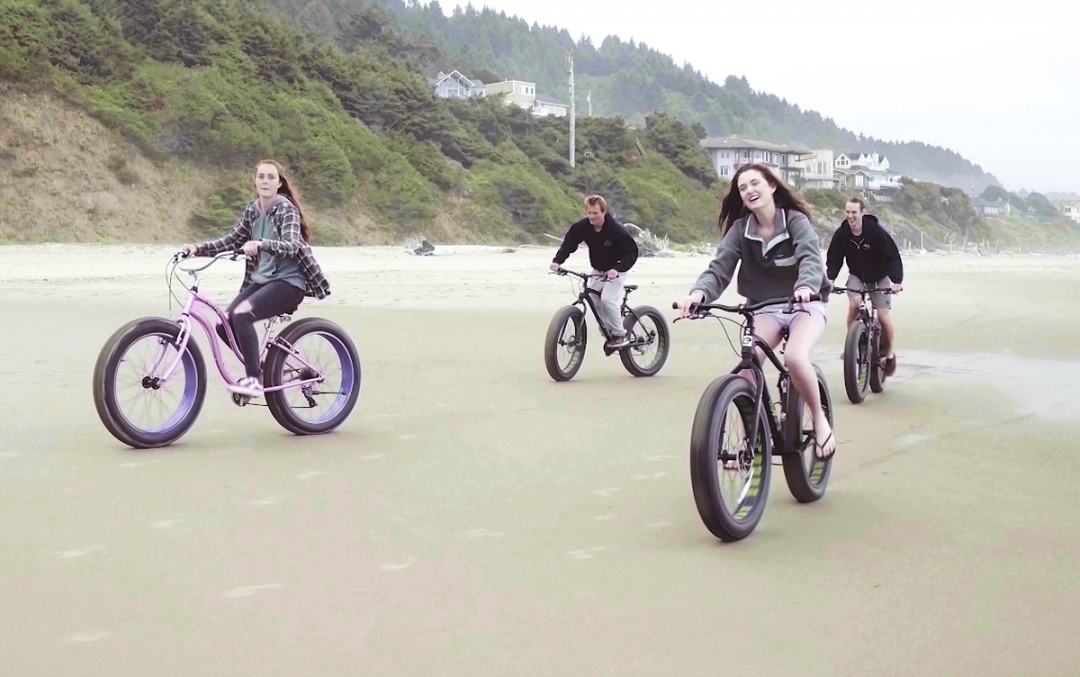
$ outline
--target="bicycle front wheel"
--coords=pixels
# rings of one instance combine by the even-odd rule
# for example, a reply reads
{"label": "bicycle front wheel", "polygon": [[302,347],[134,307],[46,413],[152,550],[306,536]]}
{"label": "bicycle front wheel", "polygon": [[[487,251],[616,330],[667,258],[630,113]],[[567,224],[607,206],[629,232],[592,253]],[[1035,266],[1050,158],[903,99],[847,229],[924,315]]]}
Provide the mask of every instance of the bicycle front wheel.
{"label": "bicycle front wheel", "polygon": [[551,321],[546,336],[544,353],[546,370],[555,381],[567,381],[573,378],[579,370],[583,362],[587,343],[587,330],[584,315],[581,309],[576,306],[565,306],[558,311]]}
{"label": "bicycle front wheel", "polygon": [[858,404],[864,401],[866,397],[870,370],[871,358],[868,332],[865,324],[861,321],[855,321],[848,330],[844,351],[844,372],[845,386],[848,398],[854,404]]}
{"label": "bicycle front wheel", "polygon": [[[805,503],[819,500],[825,493],[831,470],[832,457],[823,460],[816,457],[816,434],[812,412],[789,382],[785,405],[784,435],[788,453],[782,459],[785,476],[790,491],[797,501]],[[818,365],[814,365],[821,404],[830,426],[834,426],[833,408],[830,393],[823,373]]]}
{"label": "bicycle front wheel", "polygon": [[696,413],[692,433],[690,454],[692,487],[699,514],[711,533],[726,542],[738,541],[752,533],[763,515],[768,495],[771,470],[769,433],[763,416],[759,417],[756,441],[751,445],[756,393],[751,383],[739,376],[725,376],[714,381],[703,394]]}
{"label": "bicycle front wheel", "polygon": [[359,399],[362,373],[359,355],[351,339],[341,327],[325,319],[306,318],[288,325],[270,345],[264,379],[267,388],[287,386],[283,389],[266,392],[266,403],[275,419],[281,426],[297,435],[325,434],[340,426],[350,414]]}
{"label": "bicycle front wheel", "polygon": [[[183,351],[179,351],[179,328],[177,324],[162,318],[145,318],[131,322],[118,330],[104,345],[98,357],[93,376],[93,395],[99,418],[112,435],[125,444],[137,448],[151,448],[169,445],[186,433],[198,416],[204,401],[206,385],[205,366],[197,344],[192,340],[188,341]],[[163,377],[166,371],[175,361],[178,365],[166,381]]]}

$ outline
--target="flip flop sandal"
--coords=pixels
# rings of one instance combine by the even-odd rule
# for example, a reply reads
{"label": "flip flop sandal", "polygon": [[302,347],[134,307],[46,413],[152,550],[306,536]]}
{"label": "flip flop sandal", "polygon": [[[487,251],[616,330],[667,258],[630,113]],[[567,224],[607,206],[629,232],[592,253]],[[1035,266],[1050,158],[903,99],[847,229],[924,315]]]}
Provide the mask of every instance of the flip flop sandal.
{"label": "flip flop sandal", "polygon": [[815,439],[815,458],[820,461],[828,461],[834,456],[837,450],[835,446],[832,452],[827,455],[820,455],[818,451],[825,448],[833,438],[833,434],[831,431],[829,436],[828,436],[823,444],[817,444]]}

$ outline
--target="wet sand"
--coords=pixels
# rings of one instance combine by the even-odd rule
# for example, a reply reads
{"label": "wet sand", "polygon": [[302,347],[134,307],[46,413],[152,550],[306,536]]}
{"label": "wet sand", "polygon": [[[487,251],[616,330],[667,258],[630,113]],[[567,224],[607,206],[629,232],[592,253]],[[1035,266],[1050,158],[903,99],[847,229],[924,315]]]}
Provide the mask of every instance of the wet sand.
{"label": "wet sand", "polygon": [[[334,319],[352,334],[363,356],[364,392],[356,413],[335,435],[310,439],[287,435],[262,408],[234,408],[213,372],[202,416],[186,437],[169,449],[133,452],[111,438],[96,417],[89,387],[95,358],[114,329],[137,316],[167,314],[162,247],[0,247],[2,341],[0,461],[0,650],[7,675],[713,675],[1077,674],[1080,670],[1080,585],[1074,571],[1080,550],[1080,344],[1080,260],[1059,258],[973,259],[927,256],[907,260],[906,292],[896,300],[900,370],[885,392],[856,407],[846,402],[841,374],[844,300],[830,303],[830,326],[816,356],[832,387],[840,449],[827,497],[816,505],[797,505],[777,471],[764,520],[750,539],[722,545],[703,528],[693,503],[686,454],[697,398],[735,359],[716,322],[676,323],[671,358],[655,379],[633,379],[594,342],[576,380],[556,385],[544,373],[541,345],[550,316],[571,298],[568,281],[543,274],[552,250],[457,249],[442,257],[411,258],[398,249],[317,250],[335,293],[300,312]],[[641,260],[631,281],[642,286],[631,298],[665,312],[708,260],[689,257]],[[241,264],[222,264],[203,287],[224,299],[236,290]]]}

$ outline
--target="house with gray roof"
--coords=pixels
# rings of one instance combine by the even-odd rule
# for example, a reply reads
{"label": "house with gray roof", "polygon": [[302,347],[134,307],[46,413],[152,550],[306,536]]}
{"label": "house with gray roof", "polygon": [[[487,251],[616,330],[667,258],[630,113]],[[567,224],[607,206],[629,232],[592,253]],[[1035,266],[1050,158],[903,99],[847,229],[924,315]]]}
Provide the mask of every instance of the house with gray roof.
{"label": "house with gray roof", "polygon": [[801,183],[803,167],[799,162],[801,158],[813,156],[815,152],[808,147],[797,143],[778,143],[733,135],[725,137],[709,137],[701,140],[699,144],[709,155],[718,176],[730,180],[741,166],[748,164],[761,164],[766,166],[779,178],[787,184],[798,187]]}

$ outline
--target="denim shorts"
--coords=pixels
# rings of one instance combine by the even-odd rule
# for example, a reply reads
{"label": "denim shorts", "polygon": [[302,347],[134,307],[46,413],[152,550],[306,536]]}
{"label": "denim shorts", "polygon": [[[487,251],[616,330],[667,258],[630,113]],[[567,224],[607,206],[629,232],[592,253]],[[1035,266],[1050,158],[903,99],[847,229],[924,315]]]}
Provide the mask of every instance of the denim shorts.
{"label": "denim shorts", "polygon": [[800,310],[815,314],[827,320],[827,311],[825,303],[821,301],[813,301],[805,303],[796,303],[793,308],[794,312],[788,313],[788,303],[783,303],[766,306],[755,314],[759,316],[767,316],[773,319],[784,329],[789,329],[796,318],[806,314]]}

